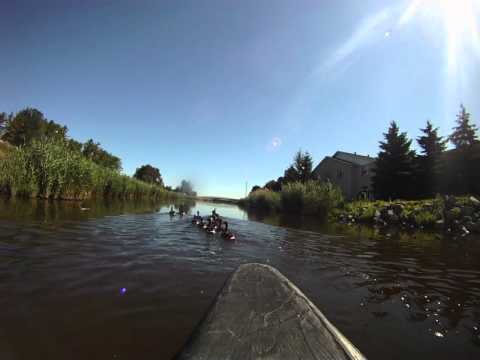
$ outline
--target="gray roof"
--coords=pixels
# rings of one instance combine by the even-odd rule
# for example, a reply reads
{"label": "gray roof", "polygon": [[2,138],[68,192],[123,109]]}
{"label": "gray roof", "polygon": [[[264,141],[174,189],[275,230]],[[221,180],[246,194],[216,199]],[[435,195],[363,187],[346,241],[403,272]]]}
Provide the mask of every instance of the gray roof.
{"label": "gray roof", "polygon": [[339,151],[338,151],[334,154],[333,158],[335,158],[350,163],[361,166],[367,165],[373,163],[376,159],[372,157],[361,155],[354,153],[355,154]]}

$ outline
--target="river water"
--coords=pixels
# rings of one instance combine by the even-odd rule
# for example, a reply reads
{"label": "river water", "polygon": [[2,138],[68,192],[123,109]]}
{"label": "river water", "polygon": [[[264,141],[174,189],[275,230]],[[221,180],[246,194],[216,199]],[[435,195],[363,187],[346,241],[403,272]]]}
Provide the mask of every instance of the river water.
{"label": "river water", "polygon": [[0,359],[169,359],[179,350],[216,295],[231,272],[242,263],[257,262],[273,265],[294,282],[369,359],[480,359],[480,237],[453,239],[423,233],[380,233],[367,228],[324,226],[311,220],[268,217],[253,218],[234,206],[204,203],[191,204],[190,210],[207,214],[215,207],[221,215],[228,218],[238,241],[228,242],[194,228],[188,218],[168,217],[168,205],[91,204],[89,210],[82,210],[78,204],[0,201]]}

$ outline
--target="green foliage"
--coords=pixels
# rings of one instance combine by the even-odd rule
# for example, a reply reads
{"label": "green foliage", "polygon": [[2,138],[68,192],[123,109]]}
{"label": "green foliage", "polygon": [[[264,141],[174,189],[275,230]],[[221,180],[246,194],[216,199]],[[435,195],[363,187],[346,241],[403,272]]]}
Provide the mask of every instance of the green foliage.
{"label": "green foliage", "polygon": [[462,149],[469,148],[479,141],[475,132],[479,130],[475,125],[470,123],[470,113],[468,113],[463,105],[461,105],[460,113],[457,116],[457,126],[453,128],[453,132],[448,139],[454,144],[457,149]]}
{"label": "green foliage", "polygon": [[254,185],[251,190],[250,193],[252,193],[256,191],[261,189],[261,187],[257,185]]}
{"label": "green foliage", "polygon": [[354,202],[346,203],[342,211],[337,211],[337,215],[343,212],[350,215],[358,221],[364,223],[369,223],[373,222],[373,220],[377,211],[378,210],[386,204],[384,201],[378,201],[374,202],[370,201],[356,201]]}
{"label": "green foliage", "polygon": [[470,123],[470,115],[462,104],[459,114],[457,116],[457,125],[448,139],[457,147],[448,153],[444,160],[444,178],[442,182],[442,192],[447,193],[461,195],[471,193],[476,194],[480,194],[480,144],[476,133],[478,129],[475,125]]}
{"label": "green foliage", "polygon": [[435,215],[431,212],[423,211],[424,212],[420,212],[413,214],[415,223],[419,226],[427,227],[431,227],[436,224],[435,223],[437,219]]}
{"label": "green foliage", "polygon": [[90,139],[83,145],[79,142],[72,139],[67,140],[67,136],[68,128],[46,118],[39,110],[31,108],[27,108],[20,111],[14,116],[12,114],[8,116],[4,113],[0,113],[0,134],[3,133],[2,139],[15,146],[28,146],[34,141],[41,140],[45,138],[57,141],[67,141],[69,150],[81,153],[86,157],[99,165],[118,171],[121,171],[121,163],[120,159],[101,148],[100,144]]}
{"label": "green foliage", "polygon": [[53,121],[46,119],[42,113],[36,109],[31,108],[27,108],[17,113],[15,116],[10,116],[6,124],[4,133],[1,138],[13,145],[18,146],[28,145],[33,141],[45,137],[60,139],[66,139],[67,128],[58,124]]}
{"label": "green foliage", "polygon": [[446,149],[446,143],[448,142],[438,135],[438,127],[434,128],[431,122],[427,121],[426,127],[423,129],[419,129],[425,134],[417,138],[417,141],[422,150],[423,155],[429,158],[438,158]]}
{"label": "green foliage", "polygon": [[68,141],[43,138],[45,139],[35,140],[28,146],[23,146],[9,151],[6,157],[0,161],[0,188],[7,191],[14,196],[34,197],[77,200],[98,197],[125,199],[153,198],[158,199],[172,196],[169,192],[159,186],[140,181],[121,174],[118,171],[103,167],[86,158],[79,152],[71,149]]}
{"label": "green foliage", "polygon": [[375,172],[373,179],[373,186],[377,198],[382,199],[386,199],[390,198],[395,199],[408,198],[412,196],[412,190],[414,183],[415,170],[414,166],[415,152],[410,149],[411,142],[408,138],[406,133],[400,133],[397,124],[393,121],[390,125],[388,132],[384,134],[385,141],[380,142],[380,146],[381,150],[378,155]]}
{"label": "green foliage", "polygon": [[[438,220],[442,220],[445,208],[444,200],[438,196],[433,199],[406,201],[399,201],[391,202],[379,200],[375,201],[359,201],[348,203],[341,209],[335,210],[334,218],[341,218],[347,221],[354,220],[355,222],[373,224],[379,217],[388,222],[388,224],[397,226],[408,225],[421,226],[427,228],[433,228],[436,224]],[[397,220],[392,220],[388,214],[388,210],[393,210]],[[392,209],[400,209],[399,211]]]}
{"label": "green foliage", "polygon": [[330,183],[323,183],[316,181],[307,181],[306,183],[298,182],[289,183],[284,185],[279,193],[265,189],[260,189],[250,193],[248,197],[242,201],[243,206],[252,209],[264,211],[278,211],[292,213],[298,213],[324,216],[343,201],[341,190],[337,187]]}
{"label": "green foliage", "polygon": [[4,158],[11,149],[12,151],[12,146],[11,146],[7,143],[1,140],[0,141],[0,159]]}
{"label": "green foliage", "polygon": [[280,206],[280,196],[278,193],[265,189],[258,189],[257,191],[251,192],[247,198],[241,203],[245,207],[259,211],[266,212],[279,210]]}
{"label": "green foliage", "polygon": [[120,171],[121,169],[121,162],[119,158],[111,154],[102,148],[99,143],[95,143],[91,138],[82,146],[82,154],[87,158],[99,165],[113,170]]}
{"label": "green foliage", "polygon": [[265,184],[264,188],[269,190],[272,191],[277,192],[281,191],[282,186],[281,185],[278,181],[272,180]]}
{"label": "green foliage", "polygon": [[418,187],[417,191],[421,197],[431,197],[439,191],[439,180],[442,170],[441,156],[446,149],[446,141],[442,137],[438,135],[438,128],[434,128],[430,121],[427,121],[427,126],[423,129],[419,129],[425,134],[417,138],[417,141],[422,151],[423,155],[418,157],[417,161],[418,163],[418,175],[417,183]]}
{"label": "green foliage", "polygon": [[286,169],[284,173],[283,180],[283,182],[284,184],[294,182],[299,180],[299,175],[294,166],[292,165]]}
{"label": "green foliage", "polygon": [[294,159],[294,163],[293,165],[298,176],[298,181],[305,183],[310,180],[311,180],[312,176],[313,162],[311,156],[308,152],[303,153],[300,149],[296,154]]}
{"label": "green foliage", "polygon": [[343,202],[343,197],[340,189],[336,186],[329,182],[321,182],[312,180],[304,183],[299,182],[287,184],[282,188],[281,195],[281,207],[284,212],[297,212],[305,214],[316,214],[324,216],[328,214],[328,212]]}
{"label": "green foliage", "polygon": [[304,183],[312,179],[312,175],[313,161],[311,155],[307,152],[303,153],[300,149],[295,155],[293,164],[286,169],[283,177],[279,178],[277,182],[281,185],[284,184],[300,181],[300,182]]}
{"label": "green foliage", "polygon": [[161,186],[163,186],[163,180],[160,173],[159,169],[148,164],[144,165],[139,168],[137,168],[135,173],[133,177],[137,179],[148,183],[155,184]]}

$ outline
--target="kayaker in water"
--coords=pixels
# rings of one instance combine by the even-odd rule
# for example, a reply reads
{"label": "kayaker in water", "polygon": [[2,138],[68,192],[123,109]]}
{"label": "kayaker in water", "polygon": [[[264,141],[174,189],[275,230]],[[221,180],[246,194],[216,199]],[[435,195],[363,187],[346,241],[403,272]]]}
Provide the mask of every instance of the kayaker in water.
{"label": "kayaker in water", "polygon": [[227,240],[235,240],[235,235],[231,232],[228,229],[228,222],[226,221],[224,221],[224,225],[225,227],[222,232],[222,237],[226,239]]}
{"label": "kayaker in water", "polygon": [[192,223],[193,224],[198,224],[201,218],[201,217],[199,213],[199,211],[197,211],[197,214],[193,216]]}

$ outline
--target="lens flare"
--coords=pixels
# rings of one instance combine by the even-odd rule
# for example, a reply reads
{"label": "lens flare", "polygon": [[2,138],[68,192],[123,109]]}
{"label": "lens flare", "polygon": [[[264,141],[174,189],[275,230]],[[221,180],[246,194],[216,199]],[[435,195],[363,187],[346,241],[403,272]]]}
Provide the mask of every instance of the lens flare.
{"label": "lens flare", "polygon": [[480,43],[478,21],[480,14],[479,3],[474,0],[412,0],[398,22],[400,26],[404,25],[415,18],[420,13],[426,13],[435,16],[440,16],[445,30],[446,40],[446,45],[447,67],[450,74],[455,74],[461,65],[460,58],[473,55],[480,58]]}

